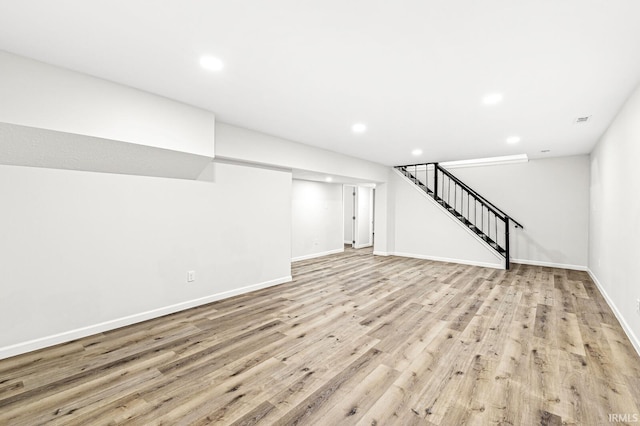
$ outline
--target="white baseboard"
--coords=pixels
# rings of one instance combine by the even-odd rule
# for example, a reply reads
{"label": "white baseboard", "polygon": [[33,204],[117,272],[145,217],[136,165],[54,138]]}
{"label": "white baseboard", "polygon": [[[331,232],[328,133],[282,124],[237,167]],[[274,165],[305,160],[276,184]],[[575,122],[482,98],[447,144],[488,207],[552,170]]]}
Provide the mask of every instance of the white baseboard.
{"label": "white baseboard", "polygon": [[269,287],[292,281],[292,276],[288,276],[239,288],[192,300],[112,320],[89,326],[56,334],[0,348],[0,359],[3,359],[40,349],[51,346],[72,341],[84,337],[166,315],[234,296]]}
{"label": "white baseboard", "polygon": [[377,251],[374,250],[373,253],[373,255],[385,256],[389,256],[391,254],[387,252]]}
{"label": "white baseboard", "polygon": [[511,263],[526,264],[526,265],[541,266],[556,268],[573,270],[584,271],[588,271],[588,268],[585,266],[569,264],[565,264],[550,262],[540,261],[521,259],[515,259],[511,258]]}
{"label": "white baseboard", "polygon": [[405,253],[399,252],[390,252],[387,254],[391,255],[403,257],[413,258],[443,262],[462,264],[474,266],[478,266],[491,268],[498,269],[504,269],[504,263],[494,264],[485,262],[481,262],[466,260],[448,258],[433,256],[426,255]]}
{"label": "white baseboard", "polygon": [[618,320],[627,336],[640,357],[640,339],[635,334],[620,312],[617,307],[613,301],[609,296],[605,290],[603,286],[595,275],[588,267],[587,271],[593,281]]}
{"label": "white baseboard", "polygon": [[315,253],[307,255],[295,257],[291,259],[291,262],[295,262],[310,259],[324,256],[332,254],[340,253],[344,252],[344,247],[341,248],[318,253]]}
{"label": "white baseboard", "polygon": [[371,247],[374,245],[370,243],[368,244],[360,244],[354,245],[354,247],[355,249],[359,249],[364,248]]}
{"label": "white baseboard", "polygon": [[344,244],[347,245],[351,245],[354,243],[351,241],[346,241],[345,239]]}

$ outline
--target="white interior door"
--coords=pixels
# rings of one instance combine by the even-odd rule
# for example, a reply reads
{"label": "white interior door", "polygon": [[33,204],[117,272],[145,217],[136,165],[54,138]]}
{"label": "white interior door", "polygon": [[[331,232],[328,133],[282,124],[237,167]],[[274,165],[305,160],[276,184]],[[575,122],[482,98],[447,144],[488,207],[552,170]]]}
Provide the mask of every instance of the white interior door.
{"label": "white interior door", "polygon": [[344,244],[355,245],[355,220],[356,186],[343,185],[343,195],[344,217],[343,221],[344,225]]}
{"label": "white interior door", "polygon": [[373,245],[373,188],[369,187],[364,187],[358,186],[356,189],[356,208],[355,206],[356,227],[354,248],[358,248],[369,247]]}

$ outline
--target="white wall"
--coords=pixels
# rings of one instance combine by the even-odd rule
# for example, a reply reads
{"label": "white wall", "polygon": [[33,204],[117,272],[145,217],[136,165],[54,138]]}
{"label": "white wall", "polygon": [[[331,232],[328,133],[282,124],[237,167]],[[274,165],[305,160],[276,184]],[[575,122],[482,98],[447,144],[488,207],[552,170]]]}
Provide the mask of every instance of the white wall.
{"label": "white wall", "polygon": [[297,169],[318,172],[330,175],[336,175],[354,178],[364,182],[376,183],[386,181],[389,167],[379,164],[291,141],[275,137],[223,123],[216,123],[216,156],[261,164],[266,164],[291,169]]}
{"label": "white wall", "polygon": [[640,173],[640,87],[638,87],[624,106],[591,154],[591,197],[590,220],[589,267],[593,278],[598,284],[635,346],[640,354],[640,315],[636,310],[636,304],[640,296],[640,270],[637,265],[640,258]]}
{"label": "white wall", "polygon": [[0,51],[0,122],[21,125],[144,145],[210,157],[214,156],[214,130],[215,122],[213,113],[156,95],[79,73]]}
{"label": "white wall", "polygon": [[[395,172],[391,172],[388,190],[390,211],[388,213],[390,231],[387,254],[478,265],[497,268],[503,268],[504,259],[476,237],[456,219],[446,212],[412,182]],[[384,254],[376,245],[376,252]]]}
{"label": "white wall", "polygon": [[293,180],[292,189],[292,251],[291,256],[293,261],[306,259],[343,251],[343,198],[342,185],[327,183],[299,180]]}
{"label": "white wall", "polygon": [[511,229],[511,255],[513,262],[519,262],[586,270],[588,259],[589,211],[589,157],[585,155],[534,160],[524,163],[476,167],[454,168],[451,172],[502,210],[524,225],[525,229]]}
{"label": "white wall", "polygon": [[[59,68],[0,52],[0,122],[8,123],[0,141],[8,164],[0,167],[0,223],[11,224],[0,228],[0,281],[4,287],[0,303],[0,323],[17,324],[0,335],[0,358],[88,335],[290,279],[292,248],[292,169],[302,169],[349,176],[358,181],[375,181],[386,178],[388,167],[228,125],[216,129],[215,138],[220,143],[225,161],[211,164],[202,172],[200,164],[213,154],[214,114],[157,96]],[[174,176],[156,164],[136,164],[149,160],[149,155],[140,155],[122,167],[117,157],[123,141],[174,152],[179,151],[199,158],[184,160],[177,176],[192,179],[199,175],[202,181],[180,181],[171,179],[121,175],[116,172]],[[339,225],[334,233],[323,228],[321,236],[333,238],[319,243],[313,250],[297,244],[295,253],[316,254],[319,250],[342,249],[342,186],[334,185],[336,197],[330,202],[331,216]],[[52,161],[33,161],[50,148],[55,136],[56,149],[63,146],[65,152]],[[91,139],[100,147],[87,148],[87,155],[78,163],[79,146]],[[185,283],[187,270],[196,270],[197,280],[192,284]],[[155,152],[163,166],[173,161]],[[46,167],[76,168],[80,171],[52,169]],[[29,144],[30,152],[19,151],[22,145]]]}
{"label": "white wall", "polygon": [[[348,183],[354,182],[384,184],[388,178],[391,168],[386,166],[283,139],[223,123],[216,123],[216,157],[218,158],[262,164],[290,169],[304,170],[349,178]],[[386,223],[387,197],[384,193],[382,197],[376,198],[376,208],[381,212],[381,216],[376,221],[376,233],[375,250],[382,253],[387,252],[387,228]]]}
{"label": "white wall", "polygon": [[373,253],[380,255],[387,255],[392,251],[395,244],[395,200],[393,186],[390,182],[390,176],[396,172],[390,168],[388,172],[389,174],[388,183],[376,184],[375,203],[375,235]]}
{"label": "white wall", "polygon": [[[291,173],[225,164],[210,164],[208,171],[210,182],[192,181],[0,165],[0,224],[0,279],[2,290],[0,301],[0,323],[7,325],[0,334],[0,358],[124,325],[259,287],[290,280],[291,228]],[[196,270],[196,282],[186,283],[187,270]]]}
{"label": "white wall", "polygon": [[354,240],[354,222],[353,218],[355,213],[354,212],[354,206],[355,196],[353,195],[356,187],[345,185],[343,189],[343,210],[344,217],[343,221],[344,227],[344,244],[352,245]]}

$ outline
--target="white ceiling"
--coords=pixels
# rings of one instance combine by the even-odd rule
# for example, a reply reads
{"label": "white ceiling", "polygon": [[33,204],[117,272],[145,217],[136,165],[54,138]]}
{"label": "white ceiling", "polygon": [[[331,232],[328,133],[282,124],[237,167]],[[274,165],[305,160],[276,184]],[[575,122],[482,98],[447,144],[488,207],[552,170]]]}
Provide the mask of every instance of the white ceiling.
{"label": "white ceiling", "polygon": [[[312,1],[290,0],[179,1],[135,0],[0,0],[0,49],[136,87],[214,111],[220,121],[390,165],[430,161],[442,161],[526,153],[532,158],[588,153],[640,80],[640,0],[451,0],[332,0]],[[222,58],[226,66],[221,73],[204,72],[197,61],[204,53]],[[504,101],[491,107],[481,104],[484,94],[502,92]],[[352,123],[365,122],[369,130],[357,136],[351,132]],[[587,125],[572,124],[577,116],[592,115]],[[522,142],[509,146],[504,138],[519,134]],[[420,147],[425,153],[417,158],[409,152]]]}

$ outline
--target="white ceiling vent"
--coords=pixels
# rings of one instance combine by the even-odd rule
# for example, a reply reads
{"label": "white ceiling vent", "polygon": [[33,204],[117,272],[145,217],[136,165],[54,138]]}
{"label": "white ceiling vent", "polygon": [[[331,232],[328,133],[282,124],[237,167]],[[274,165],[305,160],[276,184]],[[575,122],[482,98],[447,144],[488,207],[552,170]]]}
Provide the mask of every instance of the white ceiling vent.
{"label": "white ceiling vent", "polygon": [[591,118],[590,114],[589,116],[581,116],[576,118],[574,122],[574,124],[583,124],[588,122]]}

